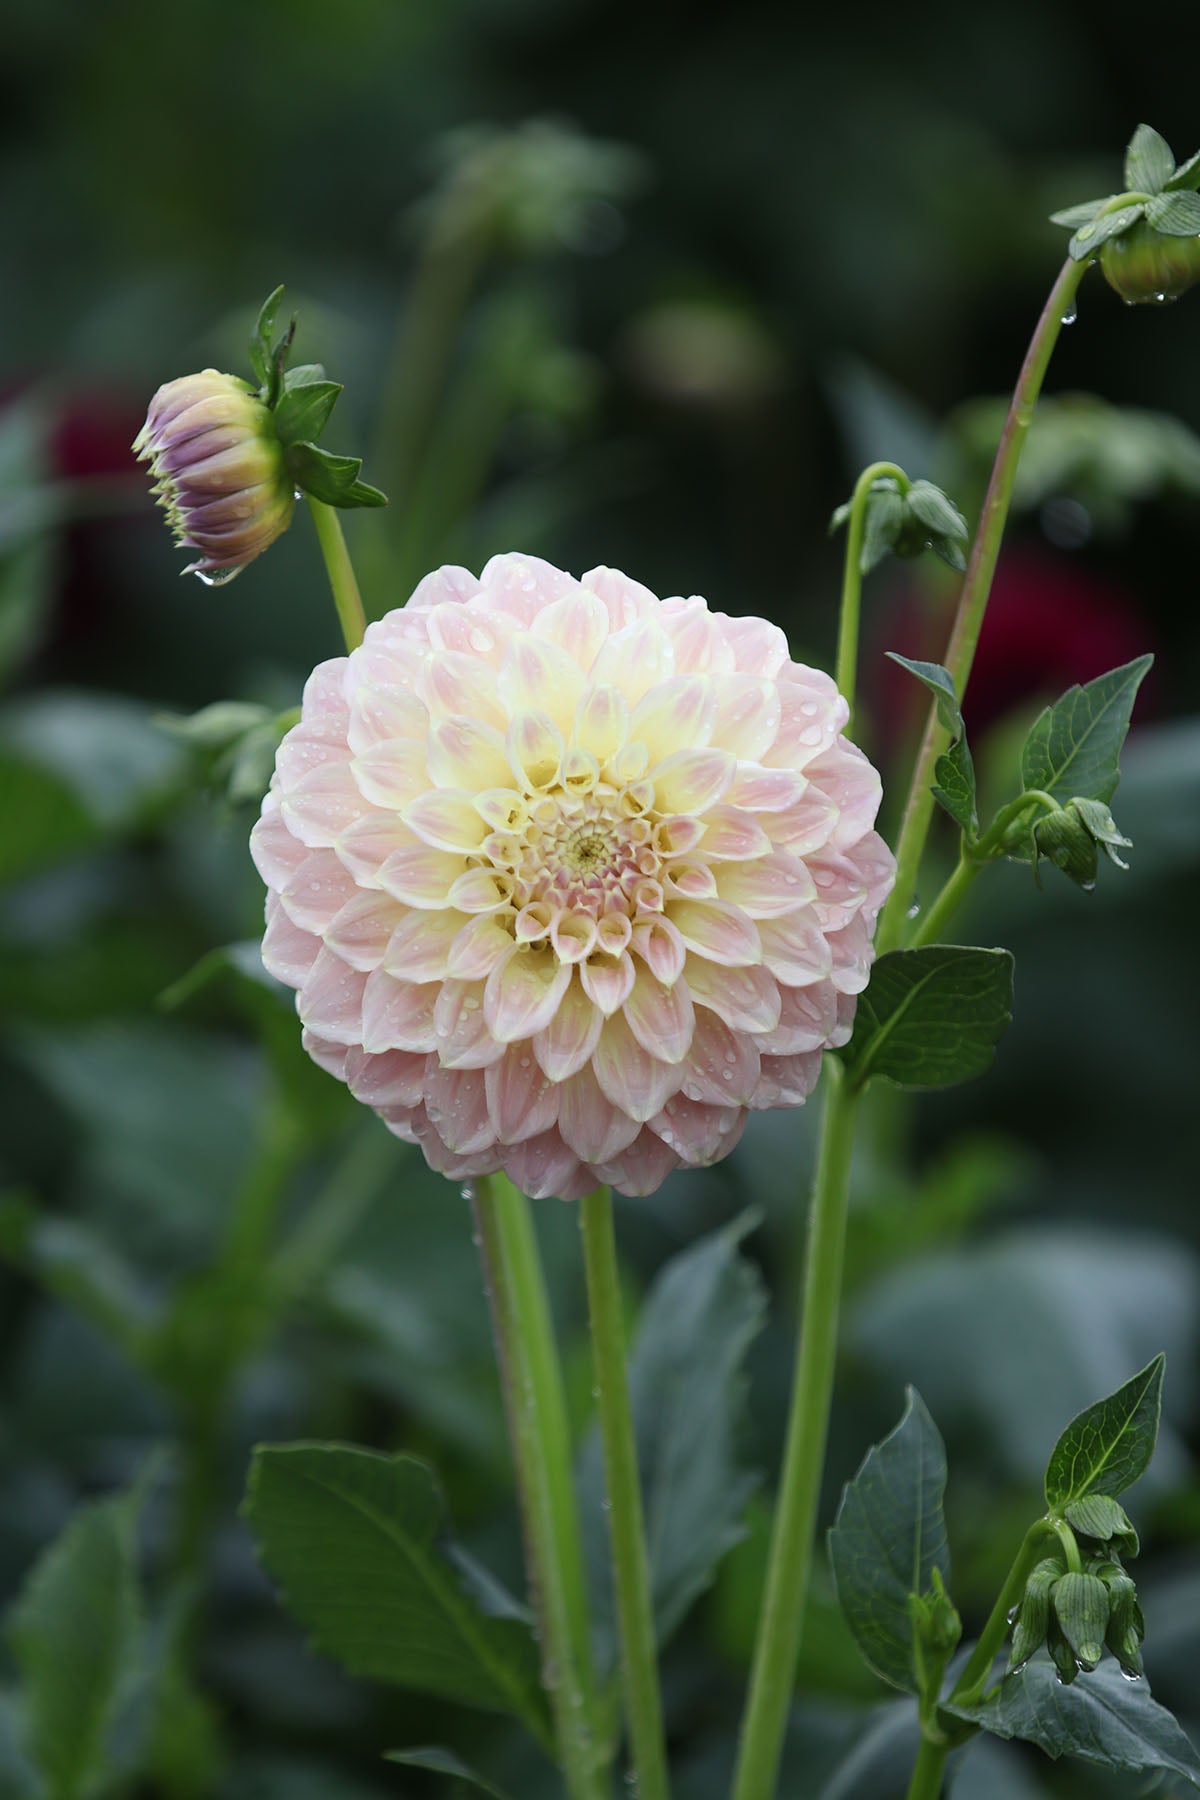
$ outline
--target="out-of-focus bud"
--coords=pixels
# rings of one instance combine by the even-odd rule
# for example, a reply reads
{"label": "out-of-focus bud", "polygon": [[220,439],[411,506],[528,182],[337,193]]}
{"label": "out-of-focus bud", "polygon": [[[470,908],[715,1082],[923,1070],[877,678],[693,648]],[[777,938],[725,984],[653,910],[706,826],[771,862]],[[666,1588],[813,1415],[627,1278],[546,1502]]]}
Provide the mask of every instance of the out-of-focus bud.
{"label": "out-of-focus bud", "polygon": [[155,490],[179,546],[200,552],[186,572],[194,572],[215,586],[229,580],[287,530],[294,508],[294,491],[271,410],[245,381],[210,369],[165,383],[152,398],[145,423],[133,445],[138,458],[151,464]]}
{"label": "out-of-focus bud", "polygon": [[1110,1617],[1109,1588],[1098,1576],[1071,1570],[1054,1584],[1052,1592],[1052,1607],[1060,1629],[1080,1668],[1088,1672],[1096,1667],[1102,1654]]}
{"label": "out-of-focus bud", "polygon": [[1029,1576],[1015,1619],[1009,1662],[1009,1672],[1019,1670],[1045,1641],[1050,1620],[1050,1599],[1053,1588],[1065,1572],[1065,1564],[1060,1558],[1047,1558],[1037,1564]]}
{"label": "out-of-focus bud", "polygon": [[1141,218],[1131,229],[1104,244],[1098,261],[1109,285],[1127,304],[1154,303],[1161,304],[1178,298],[1200,279],[1200,237],[1165,235]]}

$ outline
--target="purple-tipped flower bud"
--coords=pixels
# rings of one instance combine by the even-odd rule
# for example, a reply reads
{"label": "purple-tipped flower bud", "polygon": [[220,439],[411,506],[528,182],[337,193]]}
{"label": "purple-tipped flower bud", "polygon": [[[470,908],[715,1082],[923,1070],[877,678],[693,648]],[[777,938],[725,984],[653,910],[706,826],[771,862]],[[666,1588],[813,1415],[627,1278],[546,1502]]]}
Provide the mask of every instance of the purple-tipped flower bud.
{"label": "purple-tipped flower bud", "polygon": [[165,383],[153,396],[144,426],[132,446],[138,458],[150,462],[155,490],[179,546],[201,553],[188,569],[215,586],[229,580],[280,536],[290,522],[294,506],[294,489],[272,411],[245,381],[211,369]]}

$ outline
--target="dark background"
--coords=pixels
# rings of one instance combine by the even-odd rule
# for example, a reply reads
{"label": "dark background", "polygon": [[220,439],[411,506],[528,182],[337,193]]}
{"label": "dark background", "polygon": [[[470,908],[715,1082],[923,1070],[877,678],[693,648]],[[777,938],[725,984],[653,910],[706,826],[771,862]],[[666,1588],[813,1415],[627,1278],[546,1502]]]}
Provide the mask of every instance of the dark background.
{"label": "dark background", "polygon": [[[127,1481],[153,1443],[177,1446],[146,1525],[151,1588],[188,1557],[212,1585],[192,1664],[206,1710],[196,1778],[149,1776],[138,1793],[325,1798],[425,1791],[375,1759],[388,1744],[441,1735],[474,1752],[478,1727],[446,1709],[353,1687],[305,1650],[257,1575],[234,1507],[253,1438],[332,1435],[435,1456],[467,1534],[514,1574],[514,1533],[482,1305],[461,1206],[298,1059],[288,1015],[229,975],[167,1011],[159,1000],[211,948],[255,936],[262,896],[244,847],[253,814],[155,721],[226,697],[290,707],[308,668],[340,647],[308,518],[227,589],[178,579],[181,562],[126,449],[159,382],[211,363],[241,374],[255,308],[279,280],[301,316],[296,351],[347,384],[326,440],[392,493],[389,515],[347,521],[369,612],[399,604],[426,568],[519,547],[577,571],[607,561],[655,588],[778,619],[800,659],[832,660],[841,552],[825,525],[864,462],[884,455],[943,482],[974,521],[1006,392],[1066,246],[1048,212],[1119,187],[1122,145],[1146,118],[1186,157],[1200,140],[1183,12],[1136,19],[1063,4],[952,8],[637,5],[566,0],[43,2],[5,17],[0,62],[0,1081],[0,1359],[0,1595],[8,1597],[81,1501]],[[1007,797],[1020,727],[1045,699],[1147,649],[1156,653],[1114,809],[1135,850],[1088,895],[1014,865],[989,874],[962,932],[1018,952],[1018,1015],[988,1082],[914,1107],[880,1104],[861,1159],[829,1502],[916,1380],[948,1437],[961,1608],[977,1624],[1031,1512],[1039,1466],[1066,1417],[1167,1347],[1169,1433],[1140,1498],[1151,1674],[1160,1697],[1198,1718],[1194,1467],[1197,1276],[1195,903],[1200,777],[1193,544],[1200,501],[1198,299],[1128,311],[1092,272],[1047,384],[1139,411],[1051,413],[1027,465],[966,717],[990,792]],[[728,1166],[621,1209],[632,1297],[669,1252],[753,1202],[767,1217],[748,1242],[774,1293],[745,1415],[748,1454],[770,1471],[779,1439],[811,1115],[761,1119]],[[251,1261],[283,1243],[325,1182],[359,1209],[294,1305],[247,1332],[213,1418],[204,1409],[228,1290],[214,1288],[277,1119],[301,1119]],[[761,1570],[761,1518],[674,1649],[668,1701],[689,1800],[720,1791]],[[935,567],[889,564],[867,584],[862,735],[884,767],[889,823],[903,793],[916,711],[884,648],[936,656],[955,584]],[[882,1690],[857,1663],[823,1594],[809,1638],[792,1793],[805,1796]],[[577,1260],[569,1214],[542,1208],[557,1300],[585,1411]],[[438,253],[447,195],[471,154],[487,173],[486,230]],[[962,1799],[1042,1793],[1051,1769],[1015,1753],[961,1781]],[[177,1321],[167,1363],[136,1368],[120,1320]],[[0,1712],[0,1794],[27,1789]],[[196,1542],[180,1543],[180,1493],[200,1508]],[[503,1770],[517,1754],[493,1732],[478,1751]]]}

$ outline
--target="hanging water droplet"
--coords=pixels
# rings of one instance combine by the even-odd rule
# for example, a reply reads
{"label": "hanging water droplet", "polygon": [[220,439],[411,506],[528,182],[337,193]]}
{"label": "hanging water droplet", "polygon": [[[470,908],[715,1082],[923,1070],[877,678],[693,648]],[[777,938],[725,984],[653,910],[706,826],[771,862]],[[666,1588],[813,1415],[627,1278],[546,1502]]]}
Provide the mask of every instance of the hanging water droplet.
{"label": "hanging water droplet", "polygon": [[914,902],[907,911],[906,918],[910,921],[916,920],[920,915],[920,906],[918,902]]}
{"label": "hanging water droplet", "polygon": [[212,572],[201,570],[194,571],[201,583],[210,588],[218,588],[228,584],[241,572],[241,564],[233,567]]}
{"label": "hanging water droplet", "polygon": [[1142,1677],[1139,1672],[1122,1666],[1120,1670],[1121,1676],[1126,1680],[1132,1683],[1140,1681]]}
{"label": "hanging water droplet", "polygon": [[1061,317],[1061,325],[1068,326],[1075,324],[1077,317],[1077,307],[1072,304],[1069,308]]}
{"label": "hanging water droplet", "polygon": [[465,1201],[469,1203],[473,1202],[476,1196],[475,1184],[471,1182],[464,1182],[460,1188],[460,1197]]}

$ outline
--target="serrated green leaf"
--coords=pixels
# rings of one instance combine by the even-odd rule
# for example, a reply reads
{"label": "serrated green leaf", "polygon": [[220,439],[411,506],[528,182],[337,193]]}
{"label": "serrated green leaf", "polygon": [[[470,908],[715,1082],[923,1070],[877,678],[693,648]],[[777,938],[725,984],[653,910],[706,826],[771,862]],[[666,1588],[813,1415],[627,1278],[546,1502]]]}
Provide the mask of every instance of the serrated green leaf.
{"label": "serrated green leaf", "polygon": [[839,1054],[855,1087],[877,1076],[909,1089],[928,1089],[954,1085],[985,1073],[992,1063],[995,1046],[1011,1019],[1013,959],[1009,951],[941,945],[888,952],[876,962],[869,985],[859,999],[852,1039]]}
{"label": "serrated green leaf", "polygon": [[436,1747],[430,1747],[401,1751],[385,1752],[385,1761],[415,1767],[446,1775],[457,1782],[492,1796],[494,1800],[508,1800],[503,1791],[473,1770],[452,1752]]}
{"label": "serrated green leaf", "polygon": [[1146,215],[1151,225],[1161,234],[1186,237],[1200,235],[1200,195],[1190,191],[1177,191],[1156,195],[1147,206]]}
{"label": "serrated green leaf", "polygon": [[[657,1639],[665,1644],[711,1580],[719,1560],[742,1537],[745,1509],[759,1479],[741,1460],[738,1438],[744,1411],[745,1358],[765,1319],[765,1295],[756,1270],[738,1248],[754,1220],[751,1214],[681,1252],[665,1265],[647,1296],[630,1356],[629,1381],[644,1499],[647,1550]],[[612,1655],[615,1645],[607,1519],[599,1504],[604,1488],[598,1433],[591,1432],[582,1452],[578,1480],[589,1566],[593,1577],[595,1618],[603,1655]]]}
{"label": "serrated green leaf", "polygon": [[1107,241],[1122,234],[1140,219],[1146,210],[1144,204],[1138,203],[1102,215],[1080,226],[1073,236],[1068,247],[1068,253],[1072,260],[1085,260],[1091,256]]}
{"label": "serrated green leaf", "polygon": [[1126,151],[1124,169],[1126,189],[1158,194],[1175,171],[1175,160],[1172,150],[1163,137],[1151,127],[1143,123],[1137,127]]}
{"label": "serrated green leaf", "polygon": [[265,300],[259,312],[249,345],[249,358],[253,372],[260,386],[269,386],[272,371],[273,353],[272,341],[276,322],[285,287],[281,284]]}
{"label": "serrated green leaf", "polygon": [[1166,184],[1166,191],[1175,191],[1183,189],[1193,189],[1200,185],[1200,150],[1177,167],[1174,173]]}
{"label": "serrated green leaf", "polygon": [[25,1705],[29,1753],[44,1778],[48,1800],[79,1800],[90,1792],[107,1765],[106,1745],[122,1709],[123,1692],[138,1648],[141,1614],[134,1539],[137,1518],[145,1497],[142,1483],[132,1490],[85,1507],[36,1564],[9,1617],[8,1634],[25,1683]]}
{"label": "serrated green leaf", "polygon": [[372,507],[385,505],[387,501],[383,492],[357,479],[363,459],[330,453],[307,441],[290,444],[285,453],[289,474],[298,486],[326,504],[341,508]]}
{"label": "serrated green leaf", "polygon": [[892,551],[904,522],[904,503],[893,484],[873,486],[868,496],[862,548],[860,556],[860,571],[864,575],[870,572]]}
{"label": "serrated green leaf", "polygon": [[1088,1495],[1119,1495],[1143,1474],[1152,1457],[1158,1431],[1165,1357],[1161,1354],[1117,1391],[1078,1414],[1067,1426],[1053,1449],[1045,1476],[1045,1493],[1048,1506],[1059,1511]]}
{"label": "serrated green leaf", "polygon": [[459,1570],[442,1550],[446,1522],[441,1497],[429,1467],[411,1457],[382,1455],[344,1445],[301,1443],[258,1447],[253,1456],[244,1509],[265,1567],[280,1585],[284,1602],[317,1647],[353,1674],[516,1716],[544,1742],[549,1728],[532,1633],[514,1618],[489,1616],[467,1590]]}
{"label": "serrated green leaf", "polygon": [[1113,196],[1109,195],[1063,209],[1049,216],[1050,222],[1073,230],[1090,222]]}
{"label": "serrated green leaf", "polygon": [[1021,756],[1021,774],[1024,791],[1039,789],[1065,805],[1074,797],[1109,802],[1119,782],[1119,760],[1138,688],[1154,659],[1147,654],[1082,686],[1073,687],[1042,713],[1028,735]]}
{"label": "serrated green leaf", "polygon": [[904,1416],[891,1434],[869,1452],[855,1478],[845,1487],[834,1527],[829,1534],[829,1548],[840,1605],[864,1658],[886,1681],[916,1695],[922,1691],[908,1596],[926,1594],[937,1571],[945,1584],[949,1579],[949,1557],[942,1506],[947,1473],[943,1441],[918,1392],[909,1386]]}
{"label": "serrated green leaf", "polygon": [[967,521],[940,488],[925,480],[919,480],[912,483],[904,499],[908,508],[933,534],[964,541],[968,535]]}
{"label": "serrated green leaf", "polygon": [[314,441],[319,438],[343,389],[342,384],[322,379],[300,384],[286,384],[280,399],[274,410],[274,420],[277,434],[285,447],[303,441]]}
{"label": "serrated green leaf", "polygon": [[1103,1543],[1115,1542],[1119,1554],[1137,1556],[1140,1547],[1136,1531],[1124,1510],[1116,1500],[1106,1494],[1090,1493],[1062,1509],[1065,1520],[1075,1532]]}
{"label": "serrated green leaf", "polygon": [[940,724],[951,734],[952,744],[935,765],[936,786],[932,790],[935,798],[967,835],[973,835],[978,827],[975,773],[965,734],[965,728],[953,679],[940,664],[909,659],[889,651],[889,658],[917,677],[931,693],[936,701]]}
{"label": "serrated green leaf", "polygon": [[973,1705],[943,1703],[942,1710],[976,1724],[998,1737],[1032,1742],[1055,1760],[1066,1753],[1108,1768],[1129,1771],[1166,1770],[1200,1788],[1200,1758],[1170,1712],[1153,1700],[1146,1681],[1127,1682],[1115,1664],[1108,1662],[1067,1686],[1060,1683],[1052,1664],[1038,1656],[1021,1671],[1007,1676],[992,1696]]}

